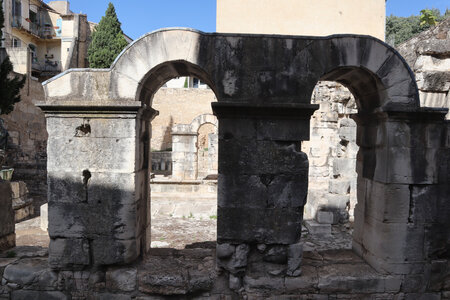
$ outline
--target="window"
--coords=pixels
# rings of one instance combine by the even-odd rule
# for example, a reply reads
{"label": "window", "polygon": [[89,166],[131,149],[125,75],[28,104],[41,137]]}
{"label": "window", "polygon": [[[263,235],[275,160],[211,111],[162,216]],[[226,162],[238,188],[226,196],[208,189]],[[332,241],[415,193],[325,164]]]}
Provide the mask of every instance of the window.
{"label": "window", "polygon": [[31,53],[31,57],[32,63],[37,63],[37,57],[36,46],[32,44],[29,44],[29,48]]}
{"label": "window", "polygon": [[12,41],[12,45],[14,48],[18,48],[21,47],[21,40],[17,38],[13,38]]}
{"label": "window", "polygon": [[21,2],[18,0],[12,0],[12,26],[15,27],[20,27],[21,25]]}

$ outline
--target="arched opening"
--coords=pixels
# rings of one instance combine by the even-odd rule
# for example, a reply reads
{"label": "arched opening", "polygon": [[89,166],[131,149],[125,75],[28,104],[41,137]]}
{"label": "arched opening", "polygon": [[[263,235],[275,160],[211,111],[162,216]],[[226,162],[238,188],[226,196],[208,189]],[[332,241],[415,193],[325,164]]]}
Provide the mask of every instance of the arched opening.
{"label": "arched opening", "polygon": [[311,99],[311,104],[319,104],[320,108],[312,116],[310,126],[310,140],[302,143],[302,151],[308,154],[309,161],[308,198],[305,206],[304,219],[304,224],[307,230],[303,233],[302,240],[315,250],[344,249],[352,249],[352,238],[355,215],[355,207],[357,203],[357,190],[358,174],[356,170],[357,156],[360,147],[356,144],[357,132],[357,125],[351,116],[359,112],[366,113],[376,111],[385,97],[381,83],[374,74],[364,68],[348,67],[342,67],[333,70],[320,78],[313,91]]}
{"label": "arched opening", "polygon": [[345,86],[333,81],[319,81],[315,86],[311,100],[311,104],[319,104],[320,108],[313,114],[310,124],[310,140],[302,143],[302,151],[308,155],[309,163],[308,196],[304,214],[305,224],[307,231],[303,232],[302,241],[318,250],[338,249],[352,249],[351,237],[354,218],[354,209],[356,202],[356,189],[357,175],[355,169],[358,147],[356,143],[356,124],[351,118],[351,114],[358,112],[354,96]]}
{"label": "arched opening", "polygon": [[160,113],[151,121],[151,135],[150,144],[152,165],[150,184],[151,201],[149,218],[151,218],[151,248],[174,248],[178,249],[198,247],[214,247],[216,239],[217,197],[217,119],[212,115],[211,102],[217,101],[213,87],[204,88],[203,84],[192,85],[188,82],[209,82],[204,72],[199,67],[184,61],[168,62],[158,66],[147,75],[140,88],[139,99]]}

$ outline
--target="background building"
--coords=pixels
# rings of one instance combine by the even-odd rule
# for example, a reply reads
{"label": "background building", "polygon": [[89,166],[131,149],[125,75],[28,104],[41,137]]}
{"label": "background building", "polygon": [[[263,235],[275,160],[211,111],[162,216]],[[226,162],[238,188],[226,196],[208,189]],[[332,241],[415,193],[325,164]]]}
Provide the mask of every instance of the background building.
{"label": "background building", "polygon": [[385,35],[385,0],[324,0],[316,1],[294,0],[245,0],[217,0],[216,32],[241,33],[322,36],[342,33],[372,35],[384,41]]}
{"label": "background building", "polygon": [[87,50],[91,29],[86,16],[82,14],[75,14],[70,11],[69,1],[52,1],[47,4],[40,0],[3,0],[5,16],[4,45],[14,66],[14,71],[23,74],[30,74],[42,81],[70,68],[79,67],[87,67]]}

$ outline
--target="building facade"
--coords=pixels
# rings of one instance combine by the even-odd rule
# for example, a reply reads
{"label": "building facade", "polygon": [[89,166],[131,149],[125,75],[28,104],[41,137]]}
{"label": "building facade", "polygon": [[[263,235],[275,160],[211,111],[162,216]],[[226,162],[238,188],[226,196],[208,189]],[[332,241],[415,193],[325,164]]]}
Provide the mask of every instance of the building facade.
{"label": "building facade", "polygon": [[87,67],[87,48],[91,31],[86,15],[70,12],[70,5],[68,1],[52,1],[47,4],[40,0],[4,0],[3,5],[5,18],[4,37],[3,45],[6,49],[14,66],[14,71],[23,74],[30,74],[42,81],[70,68],[77,67]]}
{"label": "building facade", "polygon": [[296,35],[323,36],[335,34],[358,34],[375,36],[383,41],[385,37],[385,0],[326,0],[316,1],[294,0],[248,0],[244,1],[238,0],[217,0],[216,32],[239,33]]}

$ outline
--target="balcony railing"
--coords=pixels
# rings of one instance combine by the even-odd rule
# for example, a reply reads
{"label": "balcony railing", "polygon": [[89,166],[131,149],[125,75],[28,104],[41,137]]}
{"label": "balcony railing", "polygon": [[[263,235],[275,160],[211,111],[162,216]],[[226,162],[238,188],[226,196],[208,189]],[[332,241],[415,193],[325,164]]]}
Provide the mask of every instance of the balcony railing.
{"label": "balcony railing", "polygon": [[47,60],[48,59],[44,60],[33,59],[32,62],[32,70],[41,72],[54,73],[60,73],[62,69],[61,66],[61,61]]}
{"label": "balcony railing", "polygon": [[19,28],[22,27],[22,17],[20,16],[15,16],[13,15],[11,19],[11,26],[15,28]]}
{"label": "balcony railing", "polygon": [[51,24],[46,24],[42,26],[40,24],[33,22],[28,19],[23,18],[22,16],[12,15],[11,18],[11,25],[13,28],[17,28],[23,30],[24,30],[32,34],[41,38],[48,39],[50,39],[57,35],[55,31],[55,30]]}

